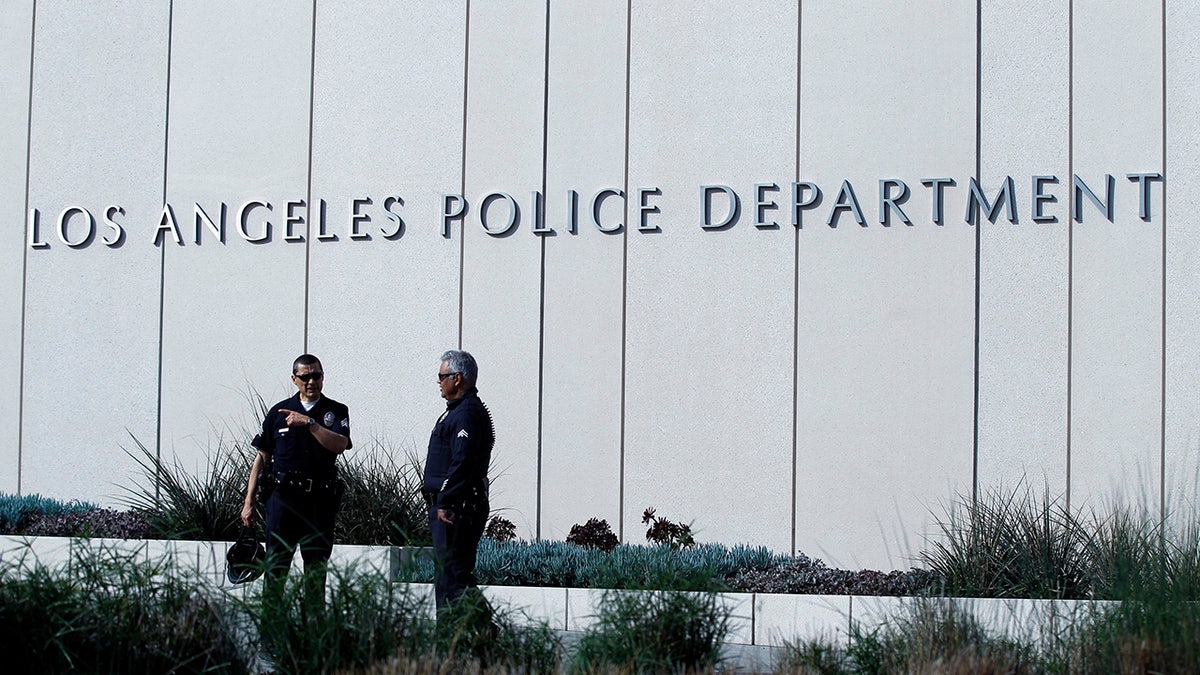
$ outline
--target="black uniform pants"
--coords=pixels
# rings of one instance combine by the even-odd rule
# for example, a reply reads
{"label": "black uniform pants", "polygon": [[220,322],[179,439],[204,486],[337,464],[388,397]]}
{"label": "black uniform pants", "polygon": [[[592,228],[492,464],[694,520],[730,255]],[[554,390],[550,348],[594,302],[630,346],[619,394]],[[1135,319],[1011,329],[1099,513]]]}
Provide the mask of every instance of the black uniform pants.
{"label": "black uniform pants", "polygon": [[435,597],[437,609],[441,611],[459,598],[466,589],[478,585],[474,575],[478,545],[483,533],[489,508],[487,501],[453,509],[455,524],[449,525],[437,520],[437,506],[429,506],[429,521],[435,553]]}
{"label": "black uniform pants", "polygon": [[305,595],[308,600],[323,605],[326,569],[332,551],[333,533],[339,500],[333,490],[316,490],[306,492],[280,484],[272,493],[265,507],[265,524],[267,565],[264,574],[264,591],[270,600],[278,600],[282,597],[283,584],[295,552],[298,547],[304,562],[306,587]]}

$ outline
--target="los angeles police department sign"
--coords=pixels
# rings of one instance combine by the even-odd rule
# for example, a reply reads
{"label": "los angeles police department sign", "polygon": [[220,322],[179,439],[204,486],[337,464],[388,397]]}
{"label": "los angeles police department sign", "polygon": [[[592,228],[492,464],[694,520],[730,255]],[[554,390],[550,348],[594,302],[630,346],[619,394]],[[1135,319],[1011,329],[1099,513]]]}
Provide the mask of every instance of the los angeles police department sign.
{"label": "los angeles police department sign", "polygon": [[[980,215],[994,223],[1002,216],[1010,222],[1056,223],[1066,219],[1065,204],[1072,204],[1070,218],[1081,223],[1088,208],[1112,223],[1117,210],[1117,177],[1109,173],[1090,183],[1073,174],[1068,189],[1056,175],[1034,175],[1030,179],[1030,200],[1019,208],[1015,181],[1010,175],[989,195],[973,177],[961,183],[950,177],[921,178],[915,187],[897,178],[879,179],[867,203],[849,180],[843,180],[835,192],[809,181],[754,184],[749,193],[741,193],[724,184],[701,184],[698,191],[697,227],[707,231],[725,230],[747,219],[758,229],[777,229],[781,220],[797,228],[814,221],[832,228],[851,221],[858,226],[913,224],[908,203],[917,189],[926,191],[930,199],[929,221],[940,226],[961,213],[961,222],[974,226]],[[51,217],[35,207],[29,210],[27,247],[43,251],[59,245],[78,250],[94,246],[119,247],[130,241],[179,246],[225,243],[230,235],[252,243],[302,242],[309,236],[318,241],[401,239],[407,229],[404,197],[397,195],[352,197],[344,204],[347,226],[340,234],[327,227],[328,202],[319,198],[311,212],[305,199],[276,204],[255,198],[236,204],[195,202],[182,209],[165,203],[156,223],[137,224],[121,205],[109,205],[98,213],[84,206],[67,206]],[[630,213],[634,232],[662,232],[661,188],[635,187],[629,205],[622,189],[608,186],[582,199],[577,190],[566,190],[566,220],[556,224],[546,223],[543,194],[534,191],[526,201],[505,192],[489,192],[471,202],[461,194],[442,194],[439,213],[421,214],[423,223],[436,216],[443,237],[449,239],[474,208],[483,231],[496,238],[514,235],[525,221],[532,235],[579,234],[582,225],[610,235],[625,231],[624,215]],[[1153,221],[1151,206],[1156,186],[1165,180],[1158,172],[1136,172],[1123,175],[1132,185],[1139,219]]]}

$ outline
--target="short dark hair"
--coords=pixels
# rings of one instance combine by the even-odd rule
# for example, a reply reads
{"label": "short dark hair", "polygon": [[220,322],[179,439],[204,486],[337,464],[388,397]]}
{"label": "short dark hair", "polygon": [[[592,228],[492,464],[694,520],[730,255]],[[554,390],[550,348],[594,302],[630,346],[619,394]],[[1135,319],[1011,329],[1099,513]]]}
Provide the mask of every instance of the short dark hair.
{"label": "short dark hair", "polygon": [[320,360],[314,355],[306,353],[299,356],[294,360],[292,371],[294,376],[296,374],[299,366],[303,365],[312,366],[316,365],[317,366],[321,365]]}

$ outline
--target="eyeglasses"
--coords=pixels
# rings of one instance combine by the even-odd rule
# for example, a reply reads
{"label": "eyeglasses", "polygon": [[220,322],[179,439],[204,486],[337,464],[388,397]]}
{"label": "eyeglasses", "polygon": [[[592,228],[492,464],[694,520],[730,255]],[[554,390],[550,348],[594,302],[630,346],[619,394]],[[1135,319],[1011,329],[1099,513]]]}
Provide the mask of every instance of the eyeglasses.
{"label": "eyeglasses", "polygon": [[319,371],[315,371],[307,373],[299,374],[294,374],[295,377],[306,383],[314,379],[319,381],[323,379],[323,372]]}
{"label": "eyeglasses", "polygon": [[439,382],[444,380],[447,378],[459,374],[457,373],[452,372],[448,373],[439,373],[438,378]]}

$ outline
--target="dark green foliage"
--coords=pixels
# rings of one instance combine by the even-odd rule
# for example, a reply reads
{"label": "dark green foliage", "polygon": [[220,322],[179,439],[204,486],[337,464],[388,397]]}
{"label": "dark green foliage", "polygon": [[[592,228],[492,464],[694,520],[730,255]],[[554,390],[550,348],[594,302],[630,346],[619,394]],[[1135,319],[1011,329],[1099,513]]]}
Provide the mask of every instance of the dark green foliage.
{"label": "dark green foliage", "polygon": [[716,666],[719,662],[721,644],[729,633],[730,612],[716,593],[652,592],[606,591],[603,596],[595,624],[584,633],[576,652],[572,670],[588,674],[604,667],[626,668],[636,673],[673,673],[691,669]]}
{"label": "dark green foliage", "polygon": [[308,673],[360,667],[398,655],[418,656],[431,642],[433,625],[426,615],[425,601],[411,594],[405,585],[392,585],[383,577],[372,572],[362,573],[334,568],[329,574],[328,601],[324,609],[306,603],[304,579],[289,580],[280,602],[267,605],[252,603],[249,611],[257,617],[263,646],[271,656],[278,673]]}
{"label": "dark green foliage", "polygon": [[651,543],[669,546],[676,549],[693,547],[696,543],[692,535],[690,525],[675,523],[662,517],[656,516],[654,508],[646,508],[642,517],[642,523],[650,525],[646,533],[646,540]]}
{"label": "dark green foliage", "polygon": [[9,534],[19,531],[33,519],[39,517],[51,517],[88,511],[99,507],[89,503],[77,501],[64,502],[36,494],[20,496],[0,493],[0,534]]}
{"label": "dark green foliage", "polygon": [[1117,504],[1104,513],[1093,512],[1086,517],[1067,511],[1058,499],[1035,498],[1027,491],[1005,493],[995,489],[975,501],[963,496],[940,525],[942,535],[921,557],[939,583],[943,594],[963,596],[1122,600],[1166,594],[1177,599],[1200,600],[1200,539],[1194,526],[1179,534],[1165,530],[1161,522],[1146,512]]}
{"label": "dark green foliage", "polygon": [[567,542],[586,548],[595,548],[606,552],[611,550],[619,544],[619,540],[613,532],[607,520],[592,518],[582,525],[573,525],[566,539]]}
{"label": "dark green foliage", "polygon": [[922,553],[922,560],[944,586],[944,594],[984,597],[1081,598],[1088,594],[1092,571],[1088,562],[1089,538],[1087,532],[1058,499],[1044,495],[1039,502],[1028,489],[1008,493],[995,489],[974,500],[965,496],[948,510],[947,518],[939,523],[943,537],[932,541],[932,549]]}
{"label": "dark green foliage", "polygon": [[[431,544],[426,505],[421,495],[422,475],[420,461],[413,450],[401,453],[375,438],[366,449],[352,449],[338,458],[338,474],[344,485],[345,491],[335,530],[335,542],[368,545],[422,546]],[[396,460],[403,454],[403,461]]]}
{"label": "dark green foliage", "polygon": [[873,570],[851,571],[827,567],[823,561],[800,554],[780,565],[756,568],[750,565],[739,566],[738,570],[729,581],[731,587],[743,592],[806,594],[834,594],[899,596],[924,595],[936,579],[929,571],[918,569],[903,571],[882,572]]}
{"label": "dark green foliage", "polygon": [[6,654],[5,673],[131,672],[158,673],[164,672],[195,673],[216,670],[235,673],[246,670],[231,629],[234,619],[229,607],[209,589],[165,560],[146,563],[141,552],[123,553],[110,548],[78,546],[67,564],[58,569],[9,563],[0,572],[0,653]]}
{"label": "dark green foliage", "polygon": [[68,536],[90,538],[143,539],[154,538],[160,534],[141,512],[130,511],[118,511],[98,508],[87,511],[69,512],[53,515],[40,515],[31,517],[21,530],[23,534],[38,536]]}
{"label": "dark green foliage", "polygon": [[143,470],[142,483],[127,489],[126,503],[134,511],[143,515],[162,537],[176,539],[231,541],[237,538],[241,525],[240,519],[250,467],[257,451],[244,442],[217,439],[215,450],[208,453],[206,469],[198,477],[177,460],[169,461],[159,458],[134,436],[135,451],[126,451]]}
{"label": "dark green foliage", "polygon": [[1200,606],[1192,602],[1161,596],[1099,606],[1091,620],[1087,621],[1073,637],[1071,652],[1066,656],[1073,673],[1200,673]]}
{"label": "dark green foliage", "polygon": [[918,672],[936,663],[944,664],[945,673],[1010,673],[1014,675],[1045,672],[1038,656],[1030,647],[988,635],[973,617],[952,602],[929,600],[916,602],[909,611],[870,631],[852,624],[847,656],[857,673],[877,673]]}
{"label": "dark green foliage", "polygon": [[852,665],[843,647],[828,641],[819,640],[815,641],[794,643],[786,642],[776,658],[775,673],[801,673],[805,675],[838,675],[852,672]]}
{"label": "dark green foliage", "polygon": [[500,542],[507,542],[516,540],[516,525],[509,520],[501,516],[495,515],[489,521],[484,532],[484,536],[493,540]]}
{"label": "dark green foliage", "polygon": [[510,672],[537,673],[556,673],[562,645],[555,632],[542,622],[531,622],[504,608],[494,609],[478,589],[469,589],[438,617],[436,648],[439,655],[450,663],[453,671],[468,671],[473,662]]}
{"label": "dark green foliage", "polygon": [[[561,542],[498,542],[485,538],[480,542],[476,572],[480,583],[491,585],[551,586],[598,588],[652,588],[682,590],[723,590],[729,588],[725,580],[740,569],[763,569],[777,566],[787,559],[763,548],[739,547],[729,548],[713,544],[700,545],[692,549],[677,551],[668,547],[620,545],[608,552]],[[432,562],[419,560],[401,573],[403,581],[432,582],[433,568]]]}

